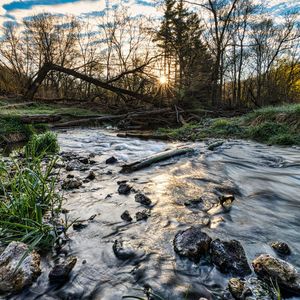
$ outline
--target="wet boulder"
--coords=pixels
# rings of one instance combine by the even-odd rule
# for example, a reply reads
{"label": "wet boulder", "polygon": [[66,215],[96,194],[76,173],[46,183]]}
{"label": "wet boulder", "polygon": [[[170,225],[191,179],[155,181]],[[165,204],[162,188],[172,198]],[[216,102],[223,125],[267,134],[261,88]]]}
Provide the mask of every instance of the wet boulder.
{"label": "wet boulder", "polygon": [[216,238],[211,244],[211,257],[212,261],[222,273],[231,273],[238,276],[244,276],[250,274],[251,270],[247,261],[246,255],[244,250],[242,246],[239,241],[234,240],[226,241],[222,241]]}
{"label": "wet boulder", "polygon": [[143,210],[143,211],[140,212],[140,211],[136,213],[136,220],[139,221],[146,221],[148,219],[149,215],[148,211],[147,210]]}
{"label": "wet boulder", "polygon": [[84,229],[89,225],[81,222],[76,222],[72,225],[73,229],[73,230],[78,231],[82,231],[80,230]]}
{"label": "wet boulder", "polygon": [[72,152],[61,152],[60,155],[61,156],[63,160],[67,161],[71,161],[72,160],[77,159],[77,154]]}
{"label": "wet boulder", "polygon": [[35,251],[30,251],[29,247],[25,244],[20,242],[11,242],[0,256],[0,292],[16,292],[22,290],[26,286],[31,285],[34,280],[39,276],[41,272],[40,265],[40,255]]}
{"label": "wet boulder", "polygon": [[121,184],[120,182],[118,189],[118,193],[121,195],[128,195],[130,192],[132,188],[132,187],[127,184],[127,183],[122,182]]}
{"label": "wet boulder", "polygon": [[173,242],[175,252],[182,257],[186,257],[193,261],[198,262],[202,256],[206,255],[209,251],[210,245],[212,240],[207,234],[202,231],[200,226],[194,226],[182,231],[179,231],[176,235]]}
{"label": "wet boulder", "polygon": [[238,300],[277,300],[277,292],[273,287],[259,279],[252,277],[247,280],[238,278],[234,278],[230,279],[228,284],[229,290],[234,298]]}
{"label": "wet boulder", "polygon": [[118,259],[123,260],[131,259],[137,256],[137,252],[132,246],[130,243],[131,242],[125,242],[121,240],[115,240],[115,241],[113,245],[113,251],[115,255]]}
{"label": "wet boulder", "polygon": [[263,254],[253,260],[252,264],[255,272],[260,278],[267,281],[271,280],[278,283],[279,287],[292,293],[299,294],[300,296],[300,275],[295,267],[289,263],[281,259],[272,256],[267,254]]}
{"label": "wet boulder", "polygon": [[212,143],[208,145],[208,150],[213,151],[217,148],[223,145],[224,142],[222,141],[218,141],[213,143]]}
{"label": "wet boulder", "polygon": [[65,168],[68,172],[76,170],[80,171],[84,171],[89,169],[89,165],[88,167],[87,164],[84,164],[78,160],[73,160],[71,161],[67,164]]}
{"label": "wet boulder", "polygon": [[77,178],[73,177],[75,178],[67,178],[63,181],[62,186],[63,189],[66,190],[78,189],[79,188],[82,186],[82,181],[78,178]]}
{"label": "wet boulder", "polygon": [[111,157],[106,160],[106,164],[114,164],[118,162],[118,160],[113,156]]}
{"label": "wet boulder", "polygon": [[132,221],[132,218],[128,210],[126,210],[122,213],[121,218],[121,219],[125,221],[130,222]]}
{"label": "wet boulder", "polygon": [[74,170],[74,164],[70,164],[72,163],[68,164],[65,166],[66,171],[70,172]]}
{"label": "wet boulder", "polygon": [[231,194],[227,195],[223,195],[219,197],[220,203],[223,207],[227,208],[230,207],[235,199],[234,195],[230,195]]}
{"label": "wet boulder", "polygon": [[135,201],[141,204],[146,206],[150,206],[152,203],[151,199],[147,196],[142,193],[141,194],[140,192],[136,194],[135,197]]}
{"label": "wet boulder", "polygon": [[60,282],[68,280],[70,274],[77,262],[77,258],[73,256],[68,258],[63,262],[58,264],[53,267],[49,274],[49,278],[50,282]]}
{"label": "wet boulder", "polygon": [[79,157],[78,159],[80,163],[84,164],[86,164],[84,165],[89,164],[89,159],[86,157]]}
{"label": "wet boulder", "polygon": [[290,255],[291,253],[290,247],[286,243],[277,241],[271,243],[271,247],[278,253],[276,254],[283,255]]}
{"label": "wet boulder", "polygon": [[91,180],[91,181],[95,179],[96,177],[95,173],[92,171],[90,171],[87,177],[86,178],[86,179]]}

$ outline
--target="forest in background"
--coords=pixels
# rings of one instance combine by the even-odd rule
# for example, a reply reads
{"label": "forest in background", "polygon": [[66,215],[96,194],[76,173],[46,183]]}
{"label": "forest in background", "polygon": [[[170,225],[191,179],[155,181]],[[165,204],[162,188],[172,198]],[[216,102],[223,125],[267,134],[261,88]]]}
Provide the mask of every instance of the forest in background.
{"label": "forest in background", "polygon": [[[166,0],[161,4],[162,18],[133,17],[128,14],[125,7],[109,11],[105,15],[91,21],[69,16],[62,17],[46,13],[33,16],[24,20],[23,24],[6,23],[2,31],[2,37],[0,43],[0,91],[2,95],[16,94],[24,95],[32,84],[39,86],[37,97],[51,99],[77,99],[83,102],[89,101],[105,107],[131,107],[170,106],[175,104],[185,108],[252,108],[300,101],[300,64],[299,60],[300,30],[296,12],[290,11],[275,21],[268,15],[264,5],[258,5],[249,0],[208,0],[202,1]],[[45,74],[45,79],[40,82],[35,81],[45,65],[50,67]],[[85,81],[86,77],[98,80],[101,84],[97,86],[93,81]]]}

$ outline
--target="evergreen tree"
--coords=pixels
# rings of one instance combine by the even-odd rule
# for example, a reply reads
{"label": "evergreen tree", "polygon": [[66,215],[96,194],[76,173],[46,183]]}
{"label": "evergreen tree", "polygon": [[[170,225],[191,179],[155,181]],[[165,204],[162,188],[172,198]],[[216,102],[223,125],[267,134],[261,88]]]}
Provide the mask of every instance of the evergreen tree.
{"label": "evergreen tree", "polygon": [[[189,93],[191,89],[195,90],[195,88],[202,89],[201,85],[205,84],[205,85],[209,84],[208,80],[211,69],[211,58],[206,48],[201,40],[202,30],[199,18],[197,14],[188,10],[184,5],[183,0],[165,0],[165,8],[164,17],[159,31],[156,38],[159,47],[163,49],[165,61],[164,67],[168,77],[168,80],[173,79],[180,95]],[[171,77],[171,72],[174,72],[174,78]]]}

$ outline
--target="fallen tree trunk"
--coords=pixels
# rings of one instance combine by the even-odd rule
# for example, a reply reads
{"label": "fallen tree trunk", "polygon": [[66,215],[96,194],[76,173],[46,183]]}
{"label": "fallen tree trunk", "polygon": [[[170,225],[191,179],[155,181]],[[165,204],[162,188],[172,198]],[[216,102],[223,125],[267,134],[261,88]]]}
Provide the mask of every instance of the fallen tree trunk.
{"label": "fallen tree trunk", "polygon": [[69,121],[52,125],[52,128],[58,128],[73,127],[87,125],[92,125],[98,123],[100,123],[106,121],[119,120],[123,118],[126,118],[127,114],[122,114],[124,115],[113,115],[105,116],[90,118],[84,118],[76,120]]}
{"label": "fallen tree trunk", "polygon": [[135,171],[143,169],[152,165],[153,164],[172,158],[178,156],[194,152],[193,148],[184,147],[186,148],[178,148],[174,150],[165,151],[161,153],[159,153],[148,158],[143,159],[139,161],[134,162],[130,164],[123,165],[121,170],[120,173],[131,173]]}
{"label": "fallen tree trunk", "polygon": [[172,112],[171,109],[167,108],[165,109],[155,110],[143,112],[135,112],[117,115],[110,115],[97,117],[89,118],[83,118],[78,120],[74,120],[58,124],[54,124],[51,128],[57,128],[72,127],[85,125],[99,123],[107,121],[118,120],[133,119],[141,117],[144,117],[152,115],[167,113]]}
{"label": "fallen tree trunk", "polygon": [[85,81],[117,94],[122,95],[126,95],[143,101],[148,102],[154,98],[144,95],[125,89],[114,86],[111,84],[104,82],[100,80],[86,75],[78,72],[74,70],[63,67],[55,64],[49,63],[45,63],[38,73],[36,78],[29,87],[24,97],[25,99],[32,100],[39,87],[42,83],[45,78],[50,71],[57,71],[74,77]]}
{"label": "fallen tree trunk", "polygon": [[21,116],[20,118],[23,123],[28,124],[45,123],[51,123],[60,121],[62,117],[58,115],[33,115],[29,116]]}

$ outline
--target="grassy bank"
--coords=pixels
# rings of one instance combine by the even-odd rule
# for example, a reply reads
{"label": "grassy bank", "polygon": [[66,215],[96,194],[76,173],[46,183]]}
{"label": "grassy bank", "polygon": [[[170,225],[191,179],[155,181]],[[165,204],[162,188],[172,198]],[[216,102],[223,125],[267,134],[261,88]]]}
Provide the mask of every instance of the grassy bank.
{"label": "grassy bank", "polygon": [[249,139],[267,144],[278,145],[300,145],[300,104],[294,104],[275,107],[267,107],[260,109],[254,111],[241,117],[229,118],[204,119],[200,122],[196,123],[190,123],[179,128],[173,129],[166,128],[160,129],[156,132],[160,135],[165,135],[176,140],[193,140],[193,141],[206,139],[207,138],[230,138]]}
{"label": "grassy bank", "polygon": [[[61,231],[61,226],[57,220],[61,205],[61,198],[57,193],[57,187],[58,179],[54,169],[55,164],[58,159],[56,155],[59,150],[56,139],[56,136],[52,133],[48,133],[38,136],[33,136],[24,151],[23,155],[17,157],[4,160],[0,160],[0,246],[9,244],[12,241],[22,241],[34,248],[50,249],[54,244]],[[46,155],[48,160],[43,160]]]}
{"label": "grassy bank", "polygon": [[[16,99],[8,99],[2,98],[0,101],[0,144],[6,140],[12,139],[12,142],[15,142],[27,140],[35,133],[43,132],[47,129],[47,125],[43,124],[36,124],[32,125],[28,124],[24,124],[21,120],[21,116],[49,115],[61,115],[62,117],[61,121],[64,122],[71,120],[74,118],[82,117],[90,115],[95,115],[95,111],[91,111],[91,110],[80,107],[64,104],[43,104],[39,103],[33,104],[26,106],[18,106],[21,101]],[[13,136],[12,138],[8,136]],[[16,104],[16,107],[13,105]]]}

